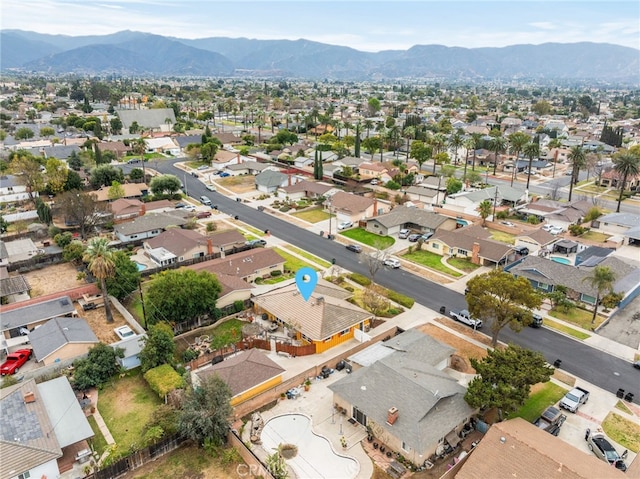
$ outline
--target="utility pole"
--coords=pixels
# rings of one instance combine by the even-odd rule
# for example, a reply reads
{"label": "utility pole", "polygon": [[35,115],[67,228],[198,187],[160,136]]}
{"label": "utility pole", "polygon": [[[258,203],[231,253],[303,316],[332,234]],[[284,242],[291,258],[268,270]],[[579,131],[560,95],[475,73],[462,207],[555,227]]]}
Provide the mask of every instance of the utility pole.
{"label": "utility pole", "polygon": [[139,292],[140,296],[142,309],[144,325],[145,330],[147,330],[147,324],[145,307],[143,293],[141,286],[141,282],[139,279],[138,282]]}

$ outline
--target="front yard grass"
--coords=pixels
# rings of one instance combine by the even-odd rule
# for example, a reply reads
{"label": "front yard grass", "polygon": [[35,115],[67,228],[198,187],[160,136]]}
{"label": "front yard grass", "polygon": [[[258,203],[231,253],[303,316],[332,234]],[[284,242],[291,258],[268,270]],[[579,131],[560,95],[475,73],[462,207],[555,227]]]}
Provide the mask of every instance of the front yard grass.
{"label": "front yard grass", "polygon": [[598,327],[605,319],[602,315],[597,314],[595,324],[591,323],[593,312],[589,311],[577,307],[573,307],[566,313],[555,308],[550,311],[550,315],[558,319],[569,322],[584,329],[589,331]]}
{"label": "front yard grass", "polygon": [[523,406],[517,411],[509,416],[509,419],[516,417],[520,417],[529,422],[535,421],[547,407],[553,405],[562,398],[568,390],[550,381],[540,385],[533,386],[534,392],[532,392]]}
{"label": "front yard grass", "polygon": [[606,435],[623,447],[637,453],[640,451],[640,425],[637,424],[613,412],[609,412],[609,413],[602,423],[602,428]]}
{"label": "front yard grass", "polygon": [[413,262],[455,277],[460,277],[463,275],[441,263],[442,262],[442,257],[434,253],[423,250],[415,250],[410,253],[406,253],[402,256],[403,258]]}
{"label": "front yard grass", "polygon": [[591,336],[587,333],[571,328],[563,324],[549,319],[545,319],[544,324],[551,328],[552,328],[570,335],[580,340],[585,340]]}
{"label": "front yard grass", "polygon": [[633,413],[622,401],[618,400],[615,406],[615,408],[620,410],[630,415],[633,415]]}
{"label": "front yard grass", "polygon": [[123,378],[115,377],[99,392],[98,408],[118,447],[119,455],[125,455],[131,450],[143,446],[143,429],[150,419],[155,408],[161,404],[161,400],[151,389],[143,378],[140,369],[129,371]]}
{"label": "front yard grass", "polygon": [[291,213],[291,215],[301,219],[310,223],[317,223],[328,219],[331,217],[335,217],[335,215],[331,215],[323,210],[321,206],[316,208],[313,208],[302,211]]}
{"label": "front yard grass", "polygon": [[367,231],[361,228],[353,228],[340,232],[341,235],[377,249],[383,250],[391,246],[395,243],[395,239],[390,236],[381,236]]}
{"label": "front yard grass", "polygon": [[481,266],[473,263],[468,259],[459,258],[455,257],[447,258],[447,263],[453,267],[462,271],[471,273]]}
{"label": "front yard grass", "polygon": [[323,267],[327,268],[331,267],[331,263],[312,254],[306,251],[291,245],[287,244],[287,249],[292,251],[301,256]]}
{"label": "front yard grass", "polygon": [[304,261],[304,260],[285,251],[280,248],[273,248],[277,253],[285,259],[284,269],[287,271],[295,272],[304,267],[310,267],[317,271],[318,268]]}
{"label": "front yard grass", "polygon": [[592,241],[597,242],[606,242],[610,236],[599,232],[592,231],[588,231],[581,235],[580,238],[583,239]]}

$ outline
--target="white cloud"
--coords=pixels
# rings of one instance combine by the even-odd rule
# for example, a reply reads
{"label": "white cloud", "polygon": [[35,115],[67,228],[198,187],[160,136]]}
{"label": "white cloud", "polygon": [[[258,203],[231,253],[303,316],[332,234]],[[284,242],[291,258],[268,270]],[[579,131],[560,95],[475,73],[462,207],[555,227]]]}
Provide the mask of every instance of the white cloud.
{"label": "white cloud", "polygon": [[551,22],[535,22],[528,24],[536,28],[546,30],[553,30],[557,29],[556,25]]}

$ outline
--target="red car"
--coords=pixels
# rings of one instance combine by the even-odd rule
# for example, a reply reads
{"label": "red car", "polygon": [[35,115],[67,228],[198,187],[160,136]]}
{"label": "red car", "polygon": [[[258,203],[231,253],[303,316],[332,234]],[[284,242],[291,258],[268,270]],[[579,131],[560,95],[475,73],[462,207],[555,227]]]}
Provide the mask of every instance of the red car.
{"label": "red car", "polygon": [[14,374],[18,372],[20,367],[26,363],[31,357],[32,353],[32,349],[22,349],[7,355],[6,361],[0,366],[0,373],[2,376],[7,375]]}

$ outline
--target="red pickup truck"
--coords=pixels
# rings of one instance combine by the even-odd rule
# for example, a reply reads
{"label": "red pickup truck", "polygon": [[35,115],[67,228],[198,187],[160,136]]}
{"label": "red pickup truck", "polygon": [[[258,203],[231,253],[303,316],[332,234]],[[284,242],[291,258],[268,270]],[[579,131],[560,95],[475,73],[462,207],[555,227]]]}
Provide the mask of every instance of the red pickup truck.
{"label": "red pickup truck", "polygon": [[18,372],[20,367],[26,363],[31,357],[32,353],[32,349],[22,349],[7,355],[6,361],[0,366],[0,375],[7,375],[14,374]]}

